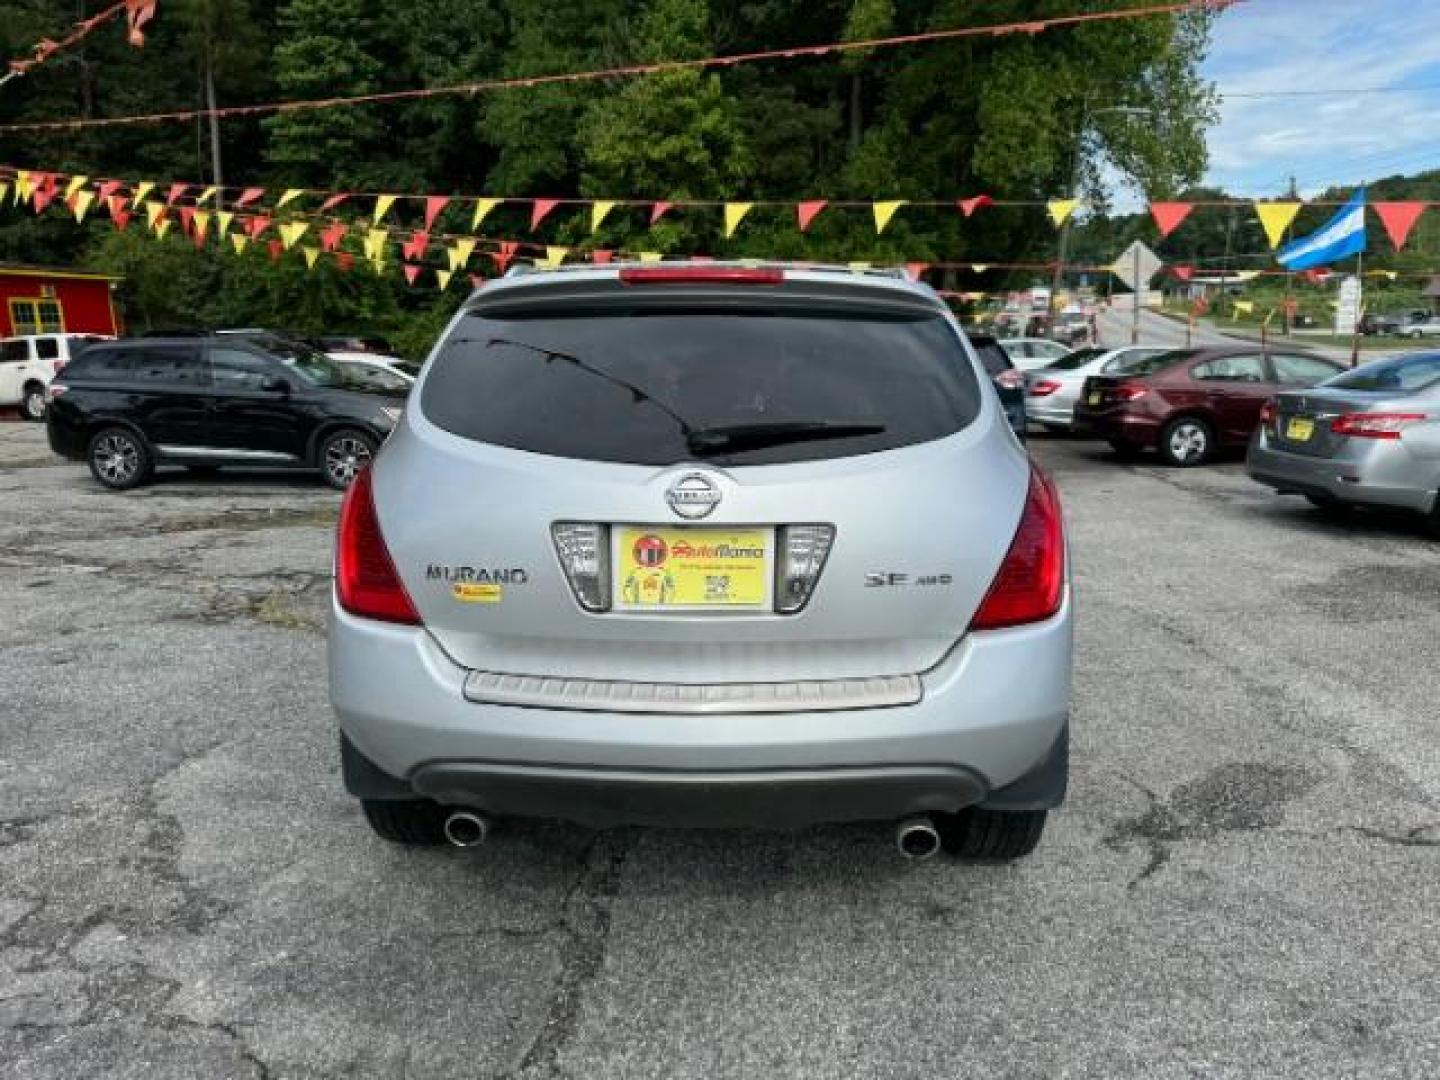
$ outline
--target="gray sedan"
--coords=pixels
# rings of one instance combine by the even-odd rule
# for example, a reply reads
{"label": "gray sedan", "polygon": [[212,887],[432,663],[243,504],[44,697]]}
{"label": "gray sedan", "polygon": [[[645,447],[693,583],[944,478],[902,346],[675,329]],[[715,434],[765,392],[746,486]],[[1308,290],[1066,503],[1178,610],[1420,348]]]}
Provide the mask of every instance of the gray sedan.
{"label": "gray sedan", "polygon": [[1030,372],[1025,399],[1027,420],[1054,431],[1068,431],[1073,427],[1075,406],[1087,378],[1094,374],[1123,374],[1131,364],[1166,351],[1162,348],[1142,346],[1128,346],[1111,349],[1096,347],[1079,349],[1041,369]]}
{"label": "gray sedan", "polygon": [[1266,406],[1248,452],[1248,471],[1253,478],[1281,492],[1301,494],[1323,509],[1363,504],[1404,508],[1426,515],[1431,532],[1440,537],[1440,514],[1435,493],[1440,486],[1440,353],[1426,352],[1381,359],[1344,373],[1316,387],[1282,393]]}

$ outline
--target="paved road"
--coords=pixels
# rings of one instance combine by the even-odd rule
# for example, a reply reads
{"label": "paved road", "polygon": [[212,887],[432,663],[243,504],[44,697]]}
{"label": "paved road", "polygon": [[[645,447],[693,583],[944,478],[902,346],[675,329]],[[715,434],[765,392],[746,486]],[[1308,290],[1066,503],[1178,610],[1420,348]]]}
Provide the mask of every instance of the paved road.
{"label": "paved road", "polygon": [[[1187,345],[1186,329],[1183,323],[1142,308],[1140,315],[1140,333],[1139,340],[1140,344],[1174,347],[1179,348]],[[1102,308],[1096,320],[1101,344],[1112,347],[1131,344],[1132,340],[1133,310],[1128,307]],[[1237,345],[1237,340],[1209,327],[1198,325],[1190,336],[1190,345]]]}
{"label": "paved road", "polygon": [[52,463],[35,428],[0,428],[0,1076],[21,1078],[622,1077],[1434,1077],[1440,1074],[1440,748],[1435,721],[1440,549],[1402,519],[1330,524],[1296,500],[1268,496],[1229,465],[1189,473],[1120,464],[1090,442],[1038,441],[1034,451],[1057,475],[1069,511],[1079,612],[1074,793],[1034,858],[1012,868],[900,862],[882,828],[825,828],[794,835],[627,830],[599,835],[553,825],[513,824],[480,851],[404,851],[372,839],[336,782],[320,623],[336,497],[307,480],[174,478],[127,497],[100,492],[78,467]]}

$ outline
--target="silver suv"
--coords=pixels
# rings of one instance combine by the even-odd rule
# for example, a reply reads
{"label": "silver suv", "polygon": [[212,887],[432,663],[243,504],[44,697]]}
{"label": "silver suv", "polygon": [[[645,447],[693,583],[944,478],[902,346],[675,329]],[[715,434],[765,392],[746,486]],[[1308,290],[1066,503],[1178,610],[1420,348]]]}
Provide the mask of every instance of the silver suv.
{"label": "silver suv", "polygon": [[682,263],[523,274],[487,285],[469,299],[432,352],[393,436],[345,497],[338,534],[330,645],[331,698],[339,718],[344,779],[376,832],[390,841],[477,844],[503,815],[562,818],[597,827],[619,824],[791,827],[826,821],[892,820],[901,852],[1007,859],[1030,853],[1067,786],[1071,619],[1064,535],[1056,492],[1016,442],[989,381],[947,308],[930,288],[887,275],[818,268]]}

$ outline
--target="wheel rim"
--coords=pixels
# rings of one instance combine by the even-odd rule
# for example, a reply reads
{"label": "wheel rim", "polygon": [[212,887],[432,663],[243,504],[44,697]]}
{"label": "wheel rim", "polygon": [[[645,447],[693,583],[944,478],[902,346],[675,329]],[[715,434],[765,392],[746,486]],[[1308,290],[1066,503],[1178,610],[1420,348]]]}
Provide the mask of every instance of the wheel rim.
{"label": "wheel rim", "polygon": [[125,436],[112,434],[105,436],[98,441],[93,452],[93,459],[96,470],[108,483],[123,484],[134,478],[140,468],[140,453],[138,445],[131,439]]}
{"label": "wheel rim", "polygon": [[1187,422],[1177,425],[1172,431],[1168,443],[1172,456],[1178,461],[1186,463],[1200,459],[1206,451],[1208,439],[1205,430],[1197,424]]}
{"label": "wheel rim", "polygon": [[39,419],[44,413],[44,398],[43,394],[32,391],[25,396],[24,403],[24,410],[31,419]]}
{"label": "wheel rim", "polygon": [[326,448],[325,463],[326,472],[331,479],[341,485],[348,486],[358,474],[371,460],[372,452],[366,442],[355,436],[343,436],[328,443]]}

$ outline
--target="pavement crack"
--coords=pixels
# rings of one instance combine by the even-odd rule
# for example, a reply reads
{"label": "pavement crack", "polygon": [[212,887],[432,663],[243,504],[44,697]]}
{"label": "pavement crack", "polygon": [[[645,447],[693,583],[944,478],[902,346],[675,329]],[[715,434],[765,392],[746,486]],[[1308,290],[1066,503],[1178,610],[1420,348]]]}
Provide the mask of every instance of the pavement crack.
{"label": "pavement crack", "polygon": [[232,1042],[240,1058],[253,1069],[257,1080],[273,1080],[274,1074],[269,1064],[254,1050],[236,1023],[225,1021],[201,1022],[180,1014],[166,1013],[156,1019],[160,1026],[185,1028],[203,1032],[223,1034]]}

